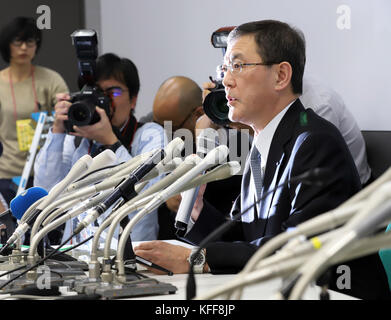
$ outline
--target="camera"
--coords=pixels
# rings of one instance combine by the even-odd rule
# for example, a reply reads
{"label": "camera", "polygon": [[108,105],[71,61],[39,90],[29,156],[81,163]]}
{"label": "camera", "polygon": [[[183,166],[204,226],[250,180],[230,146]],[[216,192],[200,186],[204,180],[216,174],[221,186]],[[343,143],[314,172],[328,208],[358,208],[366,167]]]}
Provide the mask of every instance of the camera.
{"label": "camera", "polygon": [[[231,122],[228,117],[229,109],[226,98],[224,87],[222,82],[224,75],[219,65],[216,70],[217,75],[214,81],[210,76],[210,80],[215,84],[215,88],[211,89],[209,94],[206,97],[203,104],[203,108],[206,115],[215,123],[222,126],[227,125]],[[227,44],[227,38],[230,31],[234,29],[234,27],[222,27],[212,33],[211,40],[212,45],[216,48],[221,48],[224,56],[226,50]]]}
{"label": "camera", "polygon": [[77,30],[71,34],[72,42],[75,48],[78,61],[79,75],[79,80],[82,88],[79,92],[71,93],[70,101],[72,104],[68,111],[68,121],[63,122],[68,133],[69,132],[73,132],[72,125],[82,126],[91,125],[99,121],[100,117],[94,108],[97,106],[105,110],[106,114],[110,117],[111,111],[111,100],[100,88],[95,85],[96,61],[98,55],[97,44],[97,35],[95,31],[91,29],[83,29],[81,30]]}
{"label": "camera", "polygon": [[209,79],[215,84],[215,88],[209,90],[212,91],[206,96],[203,104],[203,108],[206,115],[215,123],[219,125],[226,125],[230,123],[228,116],[229,108],[227,104],[226,96],[224,87],[222,83],[223,75],[219,65],[216,69],[217,76],[215,81],[210,76]]}

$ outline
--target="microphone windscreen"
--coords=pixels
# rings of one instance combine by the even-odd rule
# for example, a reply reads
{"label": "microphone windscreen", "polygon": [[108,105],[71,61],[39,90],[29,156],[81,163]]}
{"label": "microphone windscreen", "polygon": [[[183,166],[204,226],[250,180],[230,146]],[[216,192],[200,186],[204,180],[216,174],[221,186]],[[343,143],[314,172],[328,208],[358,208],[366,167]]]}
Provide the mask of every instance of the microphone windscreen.
{"label": "microphone windscreen", "polygon": [[117,158],[115,154],[112,150],[108,149],[107,149],[102,152],[93,158],[92,162],[85,174],[85,175],[96,170],[103,168],[103,167],[112,165],[116,163],[117,162]]}
{"label": "microphone windscreen", "polygon": [[16,219],[20,220],[29,207],[38,200],[47,195],[48,195],[48,192],[44,189],[40,187],[31,187],[11,200],[10,204],[10,208],[12,212],[12,214]]}

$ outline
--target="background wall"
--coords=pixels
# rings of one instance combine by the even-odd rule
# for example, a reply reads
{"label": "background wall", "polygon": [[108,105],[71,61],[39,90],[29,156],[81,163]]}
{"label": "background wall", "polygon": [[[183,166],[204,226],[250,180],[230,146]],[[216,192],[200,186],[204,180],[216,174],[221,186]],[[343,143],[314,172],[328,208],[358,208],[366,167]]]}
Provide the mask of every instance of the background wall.
{"label": "background wall", "polygon": [[[213,0],[142,0],[69,0],[65,1],[51,0],[5,0],[1,2],[0,27],[17,15],[39,16],[35,10],[43,3],[51,8],[51,30],[43,30],[44,39],[42,48],[35,62],[58,71],[66,80],[72,91],[77,90],[76,81],[78,73],[76,57],[69,35],[76,29],[85,27],[92,28],[98,31],[100,53],[113,52],[132,59],[138,67],[141,80],[141,87],[136,113],[139,117],[151,111],[154,96],[161,83],[167,78],[174,75],[183,75],[192,78],[201,86],[211,76],[215,77],[215,67],[222,62],[222,50],[213,48],[210,42],[212,32],[223,26],[231,26],[254,20],[267,19],[278,19],[295,25],[305,33],[307,44],[307,58],[306,73],[319,78],[331,86],[342,95],[348,107],[355,116],[361,129],[391,130],[391,93],[388,76],[391,65],[389,58],[391,50],[391,0],[329,0],[325,1],[297,0]],[[342,30],[338,27],[346,13],[337,10],[343,6],[350,10],[350,28]],[[0,68],[6,66],[0,58]]]}
{"label": "background wall", "polygon": [[[70,35],[73,31],[84,27],[84,1],[80,0],[69,0],[65,1],[51,0],[2,0],[0,10],[0,29],[15,17],[20,16],[28,16],[38,20],[42,13],[37,13],[37,8],[41,5],[47,5],[50,9],[50,29],[42,29],[42,44],[39,52],[34,60],[34,63],[40,65],[50,68],[60,73],[72,91],[78,90],[77,83],[78,69],[75,51],[71,41]],[[0,70],[7,66],[0,56]]]}
{"label": "background wall", "polygon": [[[391,130],[391,93],[388,76],[390,70],[391,28],[391,0],[329,0],[325,1],[299,0],[215,0],[211,1],[201,0],[115,0],[86,0],[86,26],[100,29],[101,53],[113,52],[132,59],[138,67],[141,80],[141,86],[136,115],[140,116],[150,112],[155,93],[162,82],[167,78],[174,75],[183,75],[194,79],[200,86],[215,74],[215,68],[222,60],[222,52],[212,47],[210,40],[212,32],[223,26],[237,25],[248,21],[264,19],[278,19],[295,25],[305,33],[307,44],[307,59],[306,72],[321,79],[342,95],[348,107],[355,116],[361,129]],[[345,22],[346,27],[348,21],[342,21],[346,12],[336,12],[344,4],[350,11],[350,29],[339,29],[337,23]]]}

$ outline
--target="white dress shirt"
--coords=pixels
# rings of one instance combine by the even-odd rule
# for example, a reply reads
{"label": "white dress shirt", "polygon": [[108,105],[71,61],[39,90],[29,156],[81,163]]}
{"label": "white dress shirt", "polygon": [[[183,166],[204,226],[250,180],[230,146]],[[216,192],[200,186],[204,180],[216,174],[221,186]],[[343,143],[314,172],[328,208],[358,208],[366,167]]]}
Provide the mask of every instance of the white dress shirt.
{"label": "white dress shirt", "polygon": [[[271,143],[276,130],[281,120],[290,106],[294,103],[296,99],[293,101],[281,111],[266,125],[264,129],[260,131],[257,135],[255,135],[250,153],[252,152],[254,147],[258,150],[261,160],[260,164],[261,168],[262,177],[264,176],[268,155],[270,148]],[[253,172],[251,175],[250,192],[254,192],[254,194],[257,194],[253,176]]]}
{"label": "white dress shirt", "polygon": [[303,79],[303,93],[300,99],[304,107],[313,109],[316,113],[336,126],[342,135],[351,153],[359,174],[362,185],[370,179],[371,171],[367,161],[365,142],[359,127],[350,111],[346,107],[343,100],[339,94],[329,87],[322,83],[316,78],[312,76],[305,76]]}

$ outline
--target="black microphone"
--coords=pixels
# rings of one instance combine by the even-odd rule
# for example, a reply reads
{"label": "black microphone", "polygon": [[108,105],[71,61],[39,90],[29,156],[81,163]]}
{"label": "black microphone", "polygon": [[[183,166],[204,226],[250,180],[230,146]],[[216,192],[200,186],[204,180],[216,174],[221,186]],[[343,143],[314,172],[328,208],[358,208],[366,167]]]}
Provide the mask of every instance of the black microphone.
{"label": "black microphone", "polygon": [[118,200],[121,198],[128,201],[137,195],[134,186],[138,182],[150,171],[159,163],[159,161],[165,157],[165,153],[164,149],[160,149],[153,153],[146,162],[141,165],[119,184],[109,196],[105,201],[95,207],[79,224],[74,231],[74,236],[80,232],[102,214],[111,206]]}
{"label": "black microphone", "polygon": [[193,299],[196,295],[196,286],[194,272],[193,267],[195,258],[199,255],[200,252],[205,246],[225,232],[243,215],[251,209],[261,201],[265,199],[269,194],[280,188],[285,186],[289,183],[300,181],[303,183],[313,185],[320,186],[324,185],[325,180],[329,180],[332,175],[331,169],[327,168],[316,168],[307,171],[297,176],[287,180],[268,191],[259,199],[250,206],[243,211],[236,214],[229,220],[218,227],[214,231],[204,238],[199,245],[197,250],[190,262],[189,273],[187,281],[186,290],[186,296],[187,300]]}

